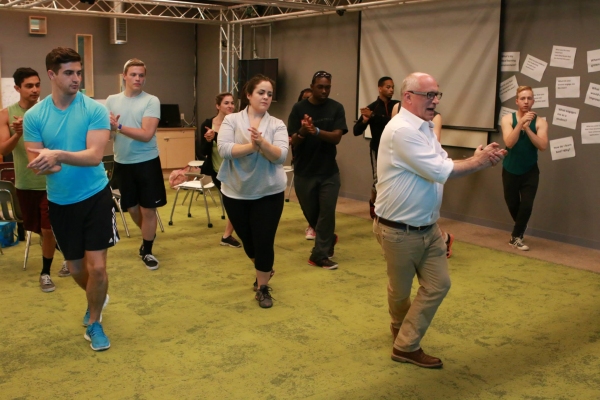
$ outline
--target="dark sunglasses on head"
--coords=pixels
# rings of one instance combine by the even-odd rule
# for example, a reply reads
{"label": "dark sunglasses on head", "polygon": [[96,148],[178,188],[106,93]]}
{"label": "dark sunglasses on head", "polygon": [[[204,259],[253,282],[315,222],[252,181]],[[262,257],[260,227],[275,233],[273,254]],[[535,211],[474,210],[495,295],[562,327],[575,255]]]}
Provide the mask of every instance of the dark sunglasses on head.
{"label": "dark sunglasses on head", "polygon": [[319,71],[314,74],[313,79],[316,78],[324,77],[328,79],[331,79],[332,75],[330,73],[323,71]]}

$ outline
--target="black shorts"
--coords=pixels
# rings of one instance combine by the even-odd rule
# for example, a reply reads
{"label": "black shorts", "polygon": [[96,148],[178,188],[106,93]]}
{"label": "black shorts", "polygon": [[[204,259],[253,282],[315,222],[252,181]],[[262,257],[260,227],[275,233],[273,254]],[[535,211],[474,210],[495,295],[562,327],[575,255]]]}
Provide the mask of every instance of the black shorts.
{"label": "black shorts", "polygon": [[154,159],[140,163],[128,164],[122,164],[115,161],[113,178],[121,194],[121,208],[128,209],[137,205],[146,208],[154,208],[161,207],[167,204],[166,191],[159,156]]}
{"label": "black shorts", "polygon": [[115,245],[119,239],[116,223],[115,211],[110,188],[108,184],[104,189],[85,200],[70,205],[59,205],[49,201],[49,210],[51,226],[59,248],[63,254],[65,259],[70,261],[82,259],[87,251],[96,251],[106,249]]}

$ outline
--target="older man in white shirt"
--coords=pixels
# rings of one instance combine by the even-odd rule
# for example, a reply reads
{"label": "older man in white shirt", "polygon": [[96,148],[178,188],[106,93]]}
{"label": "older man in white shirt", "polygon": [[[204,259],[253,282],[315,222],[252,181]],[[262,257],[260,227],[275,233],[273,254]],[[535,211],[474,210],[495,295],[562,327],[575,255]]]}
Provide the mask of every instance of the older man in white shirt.
{"label": "older man in white shirt", "polygon": [[[378,180],[373,231],[382,248],[387,263],[389,312],[391,317],[391,330],[394,337],[392,360],[410,363],[427,368],[442,368],[442,361],[423,352],[420,343],[434,316],[450,287],[445,244],[437,224],[443,193],[443,185],[447,179],[466,175],[497,164],[503,159],[506,152],[496,143],[478,147],[471,158],[458,161],[450,160],[432,131],[434,112],[442,94],[434,77],[423,73],[413,73],[404,79],[401,90],[402,106],[399,114],[392,119],[383,132],[379,148],[377,170]],[[420,286],[412,305],[410,298],[412,282],[416,273]]]}

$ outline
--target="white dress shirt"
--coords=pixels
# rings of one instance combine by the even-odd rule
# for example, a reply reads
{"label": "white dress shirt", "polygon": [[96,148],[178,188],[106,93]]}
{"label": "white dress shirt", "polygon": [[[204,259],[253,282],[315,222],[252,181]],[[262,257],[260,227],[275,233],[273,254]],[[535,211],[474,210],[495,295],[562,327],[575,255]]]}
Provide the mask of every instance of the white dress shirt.
{"label": "white dress shirt", "polygon": [[377,198],[375,204],[375,212],[378,216],[391,221],[404,223],[413,226],[424,226],[432,224],[438,220],[443,194],[443,186],[453,169],[454,163],[442,148],[432,130],[434,124],[418,117],[401,106],[400,112],[387,124],[382,135],[378,151],[377,168]]}

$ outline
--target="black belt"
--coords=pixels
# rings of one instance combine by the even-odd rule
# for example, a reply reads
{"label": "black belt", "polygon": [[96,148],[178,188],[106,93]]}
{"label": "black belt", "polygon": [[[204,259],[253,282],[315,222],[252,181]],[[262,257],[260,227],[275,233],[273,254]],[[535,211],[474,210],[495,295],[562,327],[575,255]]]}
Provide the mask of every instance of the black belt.
{"label": "black belt", "polygon": [[389,227],[396,229],[403,230],[407,231],[405,230],[425,231],[431,228],[434,224],[423,226],[421,226],[417,227],[408,225],[403,223],[391,221],[383,218],[381,217],[377,217],[378,222]]}

